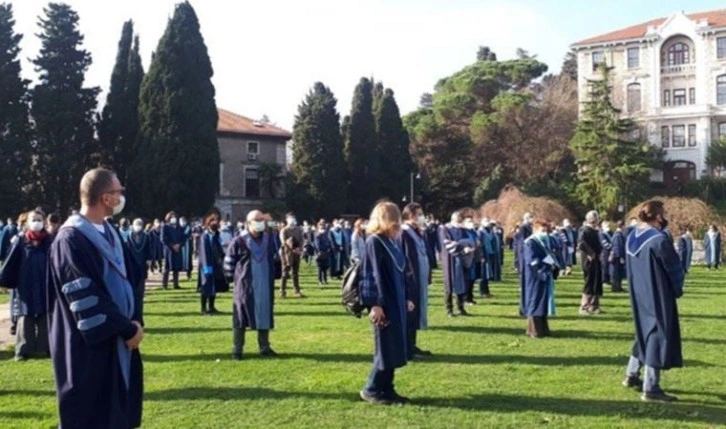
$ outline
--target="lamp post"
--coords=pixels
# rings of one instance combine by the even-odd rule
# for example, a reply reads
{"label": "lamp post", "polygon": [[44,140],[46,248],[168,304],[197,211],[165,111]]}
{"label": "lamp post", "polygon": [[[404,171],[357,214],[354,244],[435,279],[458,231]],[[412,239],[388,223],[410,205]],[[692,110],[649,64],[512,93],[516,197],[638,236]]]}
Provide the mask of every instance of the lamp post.
{"label": "lamp post", "polygon": [[[413,202],[415,201],[414,196],[414,179],[418,180],[422,178],[421,177],[420,173],[416,173],[412,172],[410,174],[410,201]],[[405,203],[405,199],[404,197],[404,201]]]}

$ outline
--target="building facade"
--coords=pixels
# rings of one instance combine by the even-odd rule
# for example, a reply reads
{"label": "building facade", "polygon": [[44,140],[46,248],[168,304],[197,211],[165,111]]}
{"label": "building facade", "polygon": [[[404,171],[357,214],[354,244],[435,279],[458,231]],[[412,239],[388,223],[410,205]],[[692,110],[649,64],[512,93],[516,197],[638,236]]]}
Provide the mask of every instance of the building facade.
{"label": "building facade", "polygon": [[706,159],[710,144],[722,137],[726,138],[726,9],[694,14],[675,13],[671,17],[658,19],[584,40],[572,45],[578,59],[578,87],[580,102],[587,101],[588,80],[597,79],[600,73],[597,68],[603,63],[612,68],[612,96],[614,103],[623,113],[639,123],[649,142],[664,149],[667,161],[662,170],[653,172],[652,180],[664,182],[670,188],[676,188],[685,182],[710,174]]}
{"label": "building facade", "polygon": [[218,109],[219,116],[217,132],[220,155],[220,187],[215,204],[224,219],[233,221],[244,220],[249,211],[263,208],[267,203],[284,200],[283,179],[287,170],[287,144],[292,136],[288,131],[267,123],[260,122],[222,109]]}

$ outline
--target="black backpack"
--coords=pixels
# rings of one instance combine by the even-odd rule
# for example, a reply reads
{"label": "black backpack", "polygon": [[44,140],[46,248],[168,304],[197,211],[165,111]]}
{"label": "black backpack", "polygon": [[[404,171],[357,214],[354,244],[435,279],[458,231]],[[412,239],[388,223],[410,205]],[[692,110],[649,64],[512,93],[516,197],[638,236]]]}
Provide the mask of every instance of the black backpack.
{"label": "black backpack", "polygon": [[360,294],[360,289],[359,285],[361,274],[361,264],[358,262],[354,262],[345,272],[342,278],[342,304],[349,313],[353,314],[356,318],[361,318],[363,312],[365,308],[361,303]]}

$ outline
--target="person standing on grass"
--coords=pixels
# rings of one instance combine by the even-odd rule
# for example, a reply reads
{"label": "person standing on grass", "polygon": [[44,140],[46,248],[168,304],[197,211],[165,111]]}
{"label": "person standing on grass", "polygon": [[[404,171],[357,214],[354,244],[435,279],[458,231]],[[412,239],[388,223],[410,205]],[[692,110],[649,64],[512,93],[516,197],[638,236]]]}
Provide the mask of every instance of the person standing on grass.
{"label": "person standing on grass", "polygon": [[708,270],[712,268],[718,270],[720,263],[722,241],[720,233],[717,226],[713,223],[709,228],[704,238],[705,255],[705,259]]}
{"label": "person standing on grass", "polygon": [[55,376],[61,428],[133,428],[141,426],[143,387],[142,363],[139,347],[144,337],[143,321],[140,303],[144,292],[134,288],[140,273],[135,270],[117,232],[105,221],[105,217],[119,214],[125,206],[124,190],[115,173],[100,167],[86,173],[80,182],[81,214],[71,216],[61,228],[51,247],[49,271],[51,283],[48,299],[50,347]]}
{"label": "person standing on grass", "polygon": [[612,237],[612,246],[610,254],[610,263],[612,292],[623,292],[622,282],[626,275],[625,260],[626,262],[626,244],[627,238],[624,231],[624,222],[621,220],[616,223],[616,230]]}
{"label": "person standing on grass", "polygon": [[227,292],[229,289],[226,279],[224,268],[224,263],[225,253],[219,235],[219,214],[216,210],[212,210],[204,219],[204,225],[205,229],[199,240],[198,269],[198,291],[200,292],[201,310],[201,315],[212,315],[220,313],[215,306],[215,301],[217,293],[222,292]]}
{"label": "person standing on grass", "polygon": [[599,314],[600,310],[599,298],[603,295],[603,284],[602,269],[600,257],[602,250],[602,246],[597,228],[601,219],[596,211],[591,211],[586,214],[586,219],[580,234],[578,234],[579,239],[578,248],[581,254],[580,256],[585,283],[582,296],[580,310],[580,315]]}
{"label": "person standing on grass", "polygon": [[323,218],[318,222],[317,231],[314,240],[315,258],[317,263],[318,275],[318,282],[320,286],[328,284],[328,271],[330,266],[330,262],[332,258],[332,246],[329,235],[327,231],[325,221]]}
{"label": "person standing on grass", "polygon": [[680,260],[684,270],[685,275],[686,273],[687,275],[690,269],[693,251],[693,241],[691,232],[689,227],[686,227],[684,232],[679,239],[678,251]]}
{"label": "person standing on grass", "polygon": [[354,222],[354,230],[351,236],[351,259],[350,257],[351,264],[360,264],[365,254],[365,245],[366,235],[365,230],[367,226],[365,219],[359,218]]}
{"label": "person standing on grass", "polygon": [[182,266],[181,271],[186,273],[186,277],[188,281],[191,280],[193,268],[193,238],[192,227],[186,218],[182,216],[179,220],[179,225],[182,231],[183,237],[183,242],[181,248]]}
{"label": "person standing on grass", "polygon": [[408,361],[433,355],[430,351],[419,348],[417,344],[417,331],[428,329],[428,290],[431,280],[431,271],[429,263],[428,252],[424,234],[425,222],[425,217],[421,207],[418,203],[409,203],[403,210],[403,223],[401,236],[402,250],[412,273],[410,278],[411,286],[408,299],[414,303],[414,310],[408,313],[407,334],[407,351]]}
{"label": "person standing on grass", "polygon": [[401,213],[395,204],[388,202],[381,202],[375,206],[370,216],[367,232],[366,255],[363,259],[362,275],[360,290],[362,304],[371,308],[369,318],[374,326],[374,340],[375,350],[373,360],[373,367],[366,383],[360,394],[361,399],[369,403],[378,405],[401,404],[408,403],[409,399],[398,394],[394,387],[395,369],[405,366],[407,362],[407,314],[416,308],[410,297],[406,276],[412,275],[405,256],[398,242],[401,230]]}
{"label": "person standing on grass", "polygon": [[27,223],[28,227],[24,234],[15,242],[0,270],[0,287],[13,289],[15,297],[18,303],[18,318],[16,334],[15,355],[15,361],[23,361],[28,359],[31,355],[47,357],[49,353],[47,321],[47,306],[48,280],[47,276],[48,250],[53,239],[47,232],[45,228],[44,214],[36,210],[28,213]]}
{"label": "person standing on grass", "polygon": [[183,268],[183,258],[181,250],[185,241],[184,230],[179,226],[177,217],[174,211],[170,211],[165,218],[166,224],[162,227],[160,239],[164,247],[164,258],[165,260],[162,281],[163,288],[167,290],[169,279],[169,273],[172,272],[173,284],[174,289],[181,289],[179,285],[179,273]]}
{"label": "person standing on grass", "polygon": [[527,325],[526,334],[532,338],[539,338],[549,336],[548,315],[557,315],[554,300],[554,288],[555,272],[560,269],[557,257],[551,246],[552,242],[548,232],[549,224],[547,220],[537,219],[532,223],[533,233],[524,243],[523,264],[523,271],[522,275],[524,283],[521,299],[522,315],[527,318]]}
{"label": "person standing on grass", "polygon": [[465,267],[465,258],[471,258],[474,251],[473,246],[467,246],[462,227],[463,217],[461,211],[456,211],[451,216],[451,223],[441,226],[439,232],[439,240],[442,245],[441,258],[443,274],[444,296],[446,309],[448,317],[454,317],[453,308],[453,300],[455,295],[458,315],[463,316],[468,315],[464,307],[465,296],[467,291],[467,280],[468,271]]}
{"label": "person standing on grass", "polygon": [[292,276],[294,293],[297,298],[303,298],[304,296],[300,288],[299,273],[301,258],[303,251],[303,237],[301,228],[297,224],[297,220],[293,212],[286,215],[286,225],[280,232],[280,241],[282,245],[281,258],[282,256],[282,276],[280,294],[281,298],[285,298],[287,293],[286,287],[288,281]]}
{"label": "person standing on grass", "polygon": [[[148,277],[147,263],[150,259],[151,245],[148,235],[144,230],[144,222],[140,217],[133,221],[129,234],[123,239],[130,256],[129,263],[133,263],[140,274],[138,280],[137,290],[145,291],[145,284]],[[143,299],[138,303],[143,306]],[[143,307],[139,310],[143,315]]]}
{"label": "person standing on grass", "polygon": [[[660,371],[683,366],[677,299],[683,295],[684,272],[672,242],[663,232],[668,223],[663,202],[657,201],[648,201],[640,208],[638,216],[640,223],[627,240],[627,271],[636,337],[626,372],[626,378],[623,382],[624,386],[642,389],[641,400],[668,402],[677,401],[676,397],[666,394],[660,387]],[[645,366],[644,381],[639,378],[641,366]]]}
{"label": "person standing on grass", "polygon": [[242,360],[246,329],[257,330],[260,355],[267,357],[277,356],[270,344],[269,333],[274,327],[274,256],[276,251],[273,240],[273,233],[266,232],[267,226],[264,214],[257,209],[247,213],[247,229],[230,243],[224,259],[224,269],[228,279],[234,281],[233,330],[233,359]]}
{"label": "person standing on grass", "polygon": [[150,243],[150,270],[153,274],[157,271],[162,272],[163,270],[162,262],[163,256],[163,245],[161,242],[161,230],[163,226],[162,222],[158,219],[154,219],[153,225],[147,225],[147,232]]}
{"label": "person standing on grass", "polygon": [[602,250],[600,254],[601,265],[601,269],[603,280],[603,285],[611,285],[610,266],[612,246],[612,237],[610,227],[610,222],[604,221],[601,225],[599,232],[599,236],[602,247]]}

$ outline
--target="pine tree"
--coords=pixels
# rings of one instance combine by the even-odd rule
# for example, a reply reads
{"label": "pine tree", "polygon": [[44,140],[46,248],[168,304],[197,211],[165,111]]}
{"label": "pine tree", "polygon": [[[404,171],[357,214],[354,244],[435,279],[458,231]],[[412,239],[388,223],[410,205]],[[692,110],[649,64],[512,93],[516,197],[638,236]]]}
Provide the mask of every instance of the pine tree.
{"label": "pine tree", "polygon": [[0,106],[3,106],[0,115],[0,147],[0,205],[4,214],[14,216],[20,211],[29,207],[24,191],[27,191],[31,175],[31,160],[30,129],[27,100],[28,90],[28,81],[21,78],[21,67],[18,57],[20,50],[19,46],[22,36],[13,31],[14,23],[12,4],[0,4]]}
{"label": "pine tree", "polygon": [[409,151],[409,137],[403,126],[398,106],[395,100],[394,93],[391,89],[385,89],[380,97],[375,114],[375,119],[380,167],[379,194],[395,201],[409,193],[409,175],[413,172],[414,166]]}
{"label": "pine tree", "polygon": [[377,183],[379,170],[379,159],[376,146],[376,138],[375,123],[373,115],[373,84],[368,78],[362,78],[355,90],[345,144],[345,157],[348,173],[348,209],[349,213],[363,214],[368,213],[372,205],[378,197],[378,187],[371,185]]}
{"label": "pine tree", "polygon": [[560,75],[568,77],[576,82],[578,79],[578,67],[577,54],[573,51],[569,51],[564,58],[561,70]]}
{"label": "pine tree", "polygon": [[97,154],[97,145],[94,140],[94,114],[99,88],[83,88],[84,76],[92,61],[90,53],[80,48],[84,38],[78,29],[79,16],[67,4],[51,3],[44,10],[45,17],[39,17],[41,48],[39,56],[33,61],[39,74],[39,82],[32,91],[31,113],[35,124],[35,132],[38,175],[43,202],[47,207],[65,214],[73,207],[78,207],[78,183],[85,171],[91,166],[93,157]]}
{"label": "pine tree", "polygon": [[171,209],[190,215],[202,214],[212,206],[219,188],[219,170],[220,158],[216,131],[218,116],[215,101],[215,89],[211,81],[213,70],[194,9],[188,2],[178,4],[157,47],[154,57],[141,86],[139,113],[139,148],[131,169],[132,189],[129,202],[138,206],[148,215],[160,215]]}
{"label": "pine tree", "polygon": [[576,193],[583,204],[594,208],[607,215],[616,215],[617,205],[633,203],[636,199],[643,183],[647,183],[651,169],[662,166],[662,152],[647,142],[633,137],[637,126],[631,119],[621,117],[621,112],[611,103],[610,68],[601,66],[602,78],[588,81],[590,99],[585,104],[584,110],[571,143],[577,166],[579,183],[576,188]]}
{"label": "pine tree", "polygon": [[136,141],[138,134],[138,111],[140,83],[143,78],[143,70],[138,50],[138,37],[134,38],[133,33],[133,21],[124,22],[115,65],[112,74],[110,88],[104,108],[98,126],[98,133],[102,154],[101,162],[113,168],[123,183],[127,183],[127,169],[133,158]]}
{"label": "pine tree", "polygon": [[345,165],[343,155],[343,139],[340,133],[340,117],[336,107],[337,101],[333,93],[323,83],[317,82],[299,107],[293,130],[293,161],[292,165],[293,189],[288,194],[290,205],[298,215],[308,218],[314,216],[330,218],[341,214],[345,207],[345,189],[342,185],[345,177]]}

